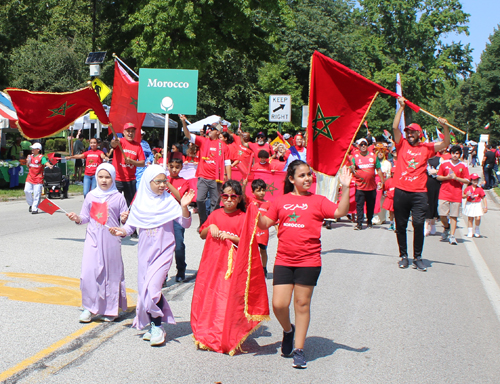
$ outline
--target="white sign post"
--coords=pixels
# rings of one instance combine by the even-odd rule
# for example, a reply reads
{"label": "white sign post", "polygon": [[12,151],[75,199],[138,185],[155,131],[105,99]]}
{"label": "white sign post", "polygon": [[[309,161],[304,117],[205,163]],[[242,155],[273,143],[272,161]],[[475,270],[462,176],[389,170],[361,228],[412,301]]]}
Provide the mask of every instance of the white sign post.
{"label": "white sign post", "polygon": [[269,100],[269,122],[276,122],[280,123],[285,122],[291,122],[291,95],[270,95]]}

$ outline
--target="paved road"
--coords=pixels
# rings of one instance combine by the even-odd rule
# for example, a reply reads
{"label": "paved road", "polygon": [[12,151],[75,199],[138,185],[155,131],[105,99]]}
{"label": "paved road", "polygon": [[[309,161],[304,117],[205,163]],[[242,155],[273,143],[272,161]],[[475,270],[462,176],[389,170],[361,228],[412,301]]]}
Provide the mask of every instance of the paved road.
{"label": "paved road", "polygon": [[[9,383],[123,383],[127,382],[180,383],[498,383],[500,375],[500,289],[500,264],[498,260],[500,209],[490,200],[490,212],[485,216],[481,239],[468,239],[459,234],[458,247],[440,241],[440,235],[426,238],[424,257],[430,266],[426,274],[412,269],[399,270],[395,236],[385,225],[371,230],[353,231],[351,223],[341,221],[331,231],[323,229],[323,269],[313,298],[311,323],[306,344],[307,370],[292,369],[290,360],[279,357],[281,330],[274,316],[243,344],[244,352],[232,357],[195,349],[192,339],[189,318],[193,282],[174,284],[175,268],[170,271],[169,287],[165,289],[178,325],[167,325],[167,344],[154,349],[140,339],[142,333],[130,328],[133,312],[126,314],[118,322],[79,324],[80,300],[78,285],[85,229],[70,222],[62,213],[30,215],[24,201],[0,203],[0,380]],[[131,312],[135,303],[137,242],[126,238],[122,250]],[[195,232],[197,221],[193,221],[193,228],[186,230],[189,275],[193,275],[197,268],[203,244]],[[59,202],[64,209],[79,211],[83,197],[75,197]],[[269,253],[272,264],[277,244],[274,232],[270,239]],[[272,291],[272,280],[268,280],[269,295]]]}

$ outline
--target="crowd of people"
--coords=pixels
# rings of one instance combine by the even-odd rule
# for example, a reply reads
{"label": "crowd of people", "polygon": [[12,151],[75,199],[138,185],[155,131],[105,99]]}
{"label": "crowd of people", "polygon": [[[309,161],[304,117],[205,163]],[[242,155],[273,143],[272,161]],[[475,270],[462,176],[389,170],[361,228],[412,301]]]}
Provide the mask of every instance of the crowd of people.
{"label": "crowd of people", "polygon": [[[195,192],[179,174],[187,163],[196,163],[196,205],[200,220],[198,231],[202,239],[210,238],[238,245],[241,238],[247,207],[256,205],[260,213],[256,222],[255,236],[262,263],[262,280],[267,274],[269,227],[277,226],[278,248],[273,269],[272,309],[283,329],[282,356],[293,357],[294,368],[307,368],[304,345],[310,320],[310,304],[321,270],[321,227],[347,216],[354,223],[353,228],[359,231],[389,222],[388,230],[395,231],[399,250],[399,268],[408,268],[407,228],[410,217],[413,227],[413,268],[422,271],[427,269],[422,257],[425,236],[436,234],[436,219],[443,225],[442,239],[456,246],[455,232],[461,211],[468,217],[468,236],[480,237],[480,221],[487,208],[484,190],[490,188],[494,165],[499,157],[489,148],[482,162],[486,183],[482,189],[479,174],[469,172],[470,150],[466,155],[461,145],[450,145],[450,133],[445,119],[437,119],[444,132],[444,140],[430,143],[422,141],[422,128],[413,122],[401,132],[398,127],[406,99],[399,98],[401,107],[394,118],[392,135],[377,142],[370,134],[354,143],[339,174],[340,198],[335,203],[310,191],[315,177],[306,160],[306,138],[299,132],[287,148],[285,141],[291,139],[288,134],[272,145],[260,131],[252,143],[250,133],[238,129],[234,133],[217,125],[206,125],[200,136],[189,132],[185,116],[179,115],[186,140],[172,146],[167,156],[168,169],[164,169],[162,150],[134,140],[137,128],[130,122],[124,126],[122,138],[111,140],[112,160],[109,164],[109,152],[100,150],[96,139],[90,140],[90,149],[80,148],[67,158],[85,160],[84,185],[85,199],[80,213],[67,213],[68,218],[79,225],[87,224],[81,275],[82,306],[80,322],[90,322],[96,314],[111,322],[127,307],[120,237],[134,235],[138,237],[138,300],[133,327],[147,330],[142,338],[154,346],[164,343],[166,335],[161,322],[175,323],[170,307],[161,290],[175,257],[177,267],[176,282],[186,279],[186,248],[183,235],[193,220],[189,208],[194,202]],[[236,169],[248,177],[252,171],[284,172],[284,193],[273,201],[265,201],[267,185],[262,179],[251,179],[251,196],[245,193],[246,184],[231,178]],[[30,168],[26,191],[30,211],[36,211],[39,198],[37,190],[45,163],[40,144],[34,144],[28,162]],[[216,268],[198,276],[196,284],[202,284],[200,276],[227,279],[227,264],[215,275]],[[191,320],[199,326],[204,310],[199,305]],[[293,297],[295,320],[293,325],[288,312]],[[229,309],[221,306],[213,310],[222,318]],[[206,303],[219,300],[213,297]]]}

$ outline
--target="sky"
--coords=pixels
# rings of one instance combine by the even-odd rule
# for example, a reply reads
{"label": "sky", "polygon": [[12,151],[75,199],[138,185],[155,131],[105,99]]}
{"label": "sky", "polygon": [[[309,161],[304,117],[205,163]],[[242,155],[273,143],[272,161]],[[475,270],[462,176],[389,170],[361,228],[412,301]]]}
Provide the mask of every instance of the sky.
{"label": "sky", "polygon": [[489,36],[493,34],[495,27],[497,30],[500,23],[500,0],[460,0],[464,12],[470,14],[469,21],[469,31],[471,35],[467,36],[463,33],[459,35],[455,33],[449,34],[443,42],[460,41],[464,44],[470,43],[472,49],[474,49],[472,53],[474,68],[479,64],[481,55],[489,41]]}

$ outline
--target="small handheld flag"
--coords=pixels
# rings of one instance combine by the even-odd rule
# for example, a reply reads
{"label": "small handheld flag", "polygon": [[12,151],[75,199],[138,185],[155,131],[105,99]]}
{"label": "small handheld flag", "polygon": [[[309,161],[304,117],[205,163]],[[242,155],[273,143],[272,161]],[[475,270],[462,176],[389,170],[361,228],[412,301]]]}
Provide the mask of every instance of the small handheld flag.
{"label": "small handheld flag", "polygon": [[60,209],[65,212],[67,211],[65,211],[50,200],[47,198],[46,197],[38,206],[38,208],[47,213],[51,215],[55,212]]}
{"label": "small handheld flag", "polygon": [[92,202],[90,213],[91,218],[92,218],[100,224],[104,226],[105,226],[108,219],[108,209],[107,202],[102,203],[96,202]]}
{"label": "small handheld flag", "polygon": [[488,130],[490,126],[490,123],[489,123],[483,128],[486,130]]}

